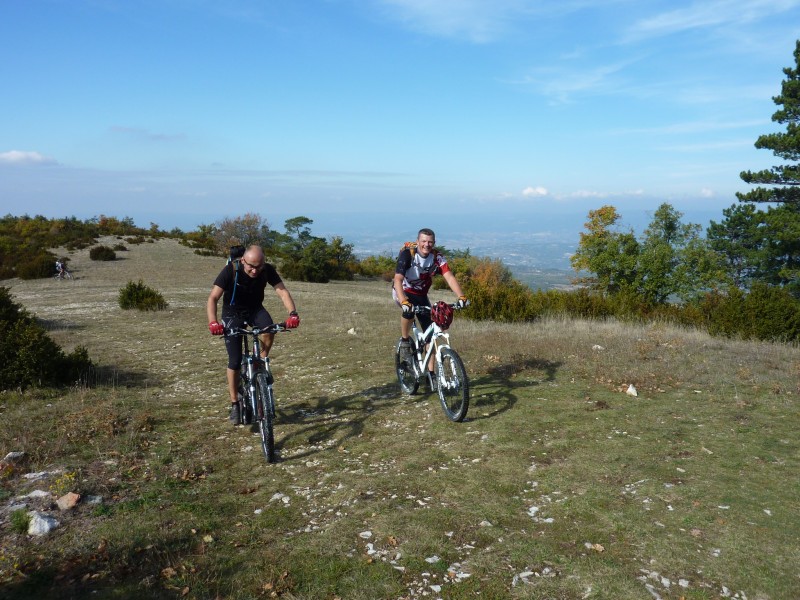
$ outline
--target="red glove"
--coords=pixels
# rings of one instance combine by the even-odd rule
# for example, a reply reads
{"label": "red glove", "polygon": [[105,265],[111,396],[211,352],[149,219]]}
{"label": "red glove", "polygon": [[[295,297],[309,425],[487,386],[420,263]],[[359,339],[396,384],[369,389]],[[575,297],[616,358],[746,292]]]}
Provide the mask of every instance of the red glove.
{"label": "red glove", "polygon": [[292,311],[289,316],[285,322],[286,328],[290,329],[297,328],[300,323],[300,319],[298,314],[296,311]]}
{"label": "red glove", "polygon": [[212,321],[208,326],[209,330],[212,335],[224,335],[224,329],[223,325],[216,321]]}

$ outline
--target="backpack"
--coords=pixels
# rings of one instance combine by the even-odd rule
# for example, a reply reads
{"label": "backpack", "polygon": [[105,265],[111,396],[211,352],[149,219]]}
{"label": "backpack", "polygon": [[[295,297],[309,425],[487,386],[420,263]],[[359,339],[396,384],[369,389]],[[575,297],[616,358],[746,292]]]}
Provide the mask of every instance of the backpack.
{"label": "backpack", "polygon": [[230,303],[231,307],[235,305],[235,295],[238,282],[239,266],[242,258],[245,252],[245,247],[241,245],[234,245],[229,248],[229,257],[226,264],[230,264],[233,263],[234,277],[234,287]]}
{"label": "backpack", "polygon": [[242,258],[245,252],[245,247],[241,245],[234,245],[229,248],[229,257],[227,263],[229,264],[232,262],[237,261]]}
{"label": "backpack", "polygon": [[400,250],[400,253],[407,249],[410,251],[412,261],[416,253],[417,246],[417,242],[409,242],[404,243]]}

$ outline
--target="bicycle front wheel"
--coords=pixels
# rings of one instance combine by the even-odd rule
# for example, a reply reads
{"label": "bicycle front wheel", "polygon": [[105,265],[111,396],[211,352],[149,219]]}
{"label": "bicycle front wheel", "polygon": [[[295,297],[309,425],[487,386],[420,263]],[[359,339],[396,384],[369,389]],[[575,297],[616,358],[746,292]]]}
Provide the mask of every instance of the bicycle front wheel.
{"label": "bicycle front wheel", "polygon": [[274,435],[274,399],[272,389],[268,383],[266,373],[258,373],[256,377],[257,379],[257,406],[258,414],[257,416],[261,438],[263,451],[268,462],[272,463],[276,462],[276,457]]}
{"label": "bicycle front wheel", "polygon": [[413,345],[407,356],[401,348],[401,341],[397,342],[395,356],[396,371],[401,390],[407,394],[412,395],[416,392],[419,386],[419,381],[416,376],[412,362],[414,359],[414,350]]}
{"label": "bicycle front wheel", "polygon": [[449,419],[456,422],[463,421],[467,413],[469,402],[469,386],[466,371],[462,361],[456,351],[449,347],[441,349],[441,364],[437,364],[437,384],[439,397],[444,411]]}

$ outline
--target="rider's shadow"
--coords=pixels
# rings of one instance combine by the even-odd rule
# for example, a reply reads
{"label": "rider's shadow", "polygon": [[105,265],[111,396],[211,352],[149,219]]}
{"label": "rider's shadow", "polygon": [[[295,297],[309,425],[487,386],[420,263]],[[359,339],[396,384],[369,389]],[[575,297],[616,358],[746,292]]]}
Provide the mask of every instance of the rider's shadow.
{"label": "rider's shadow", "polygon": [[330,448],[330,440],[336,440],[339,447],[349,439],[359,436],[364,430],[364,423],[375,411],[387,408],[386,401],[399,400],[398,385],[394,383],[371,387],[355,393],[342,396],[321,396],[312,401],[301,403],[295,403],[285,409],[277,408],[276,433],[280,430],[279,423],[301,426],[276,439],[276,446],[279,451],[290,443],[299,444],[304,447],[300,452],[281,458],[282,461],[300,459]]}
{"label": "rider's shadow", "polygon": [[[497,414],[510,410],[519,401],[517,391],[550,382],[554,381],[558,370],[564,363],[541,359],[533,358],[495,365],[487,369],[486,374],[470,379],[471,397],[471,405],[467,415],[466,421],[485,419]],[[529,376],[523,378],[516,377],[523,373]],[[490,414],[482,414],[489,410]],[[536,378],[537,373],[542,375]]]}

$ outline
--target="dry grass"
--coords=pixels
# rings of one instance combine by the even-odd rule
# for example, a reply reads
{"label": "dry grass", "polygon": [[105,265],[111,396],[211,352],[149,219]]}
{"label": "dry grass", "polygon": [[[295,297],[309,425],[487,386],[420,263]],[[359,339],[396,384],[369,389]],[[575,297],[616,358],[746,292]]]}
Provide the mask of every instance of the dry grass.
{"label": "dry grass", "polygon": [[[790,598],[797,588],[797,478],[800,472],[796,434],[800,350],[787,346],[729,341],[668,327],[551,320],[523,326],[457,321],[450,332],[471,376],[473,401],[465,424],[447,422],[434,395],[400,396],[390,359],[400,321],[384,282],[359,282],[319,285],[288,282],[303,320],[300,330],[280,336],[273,351],[278,405],[277,440],[282,462],[266,465],[255,436],[227,425],[223,344],[207,332],[203,305],[221,260],[199,257],[170,240],[130,247],[113,263],[90,262],[87,250],[71,256],[76,281],[9,281],[14,297],[50,326],[52,335],[68,349],[83,344],[100,367],[93,386],[64,392],[0,395],[0,451],[25,450],[28,471],[53,471],[44,482],[29,482],[17,474],[3,481],[3,505],[37,487],[45,489],[65,473],[76,473],[77,492],[104,497],[102,506],[80,505],[50,537],[40,540],[14,534],[6,512],[1,512],[3,598],[74,597],[303,598],[493,598],[719,598]],[[121,286],[140,279],[163,294],[170,307],[162,312],[121,311],[115,302]],[[623,393],[631,383],[640,391],[636,399]],[[267,302],[280,315],[276,297]]]}

